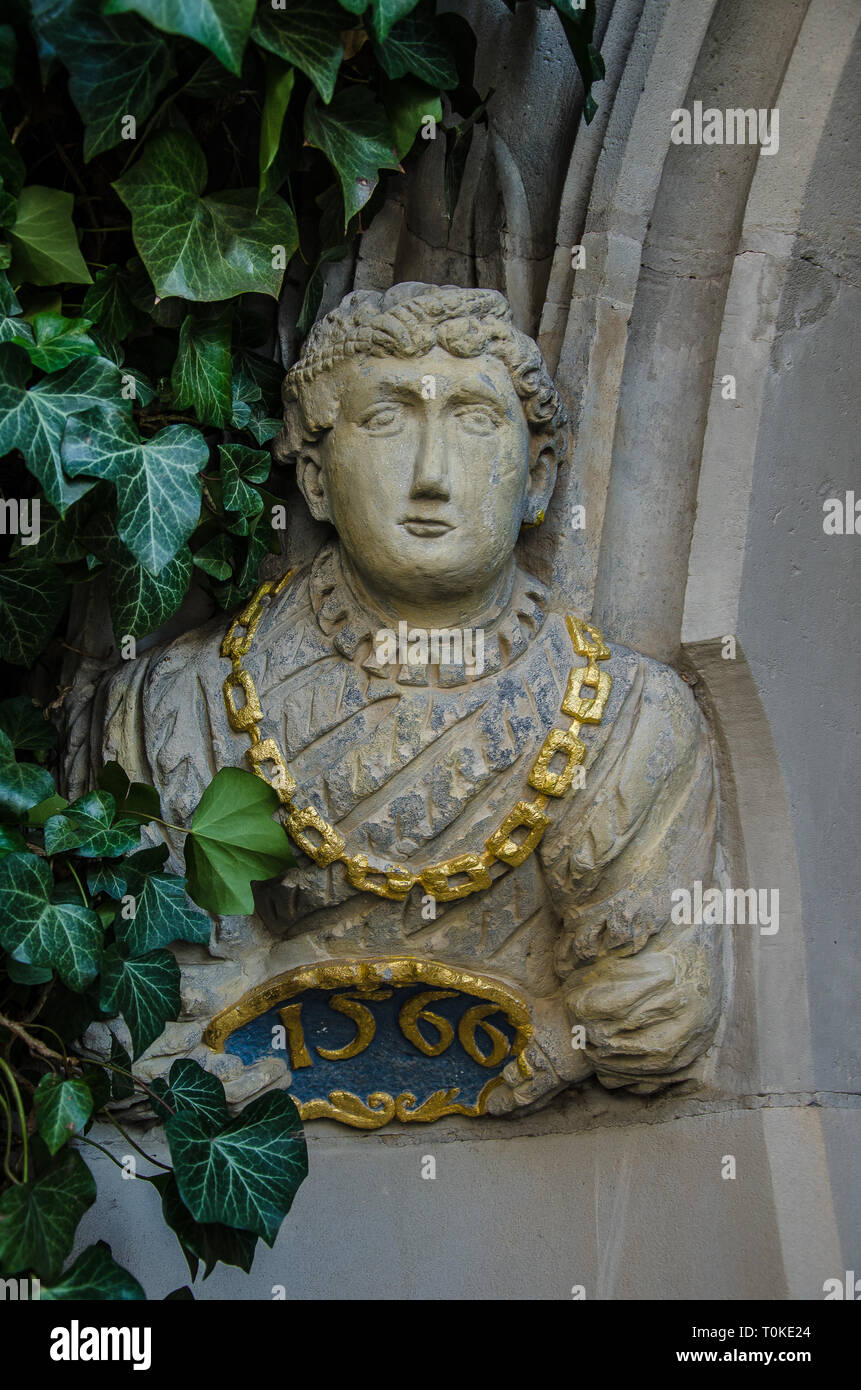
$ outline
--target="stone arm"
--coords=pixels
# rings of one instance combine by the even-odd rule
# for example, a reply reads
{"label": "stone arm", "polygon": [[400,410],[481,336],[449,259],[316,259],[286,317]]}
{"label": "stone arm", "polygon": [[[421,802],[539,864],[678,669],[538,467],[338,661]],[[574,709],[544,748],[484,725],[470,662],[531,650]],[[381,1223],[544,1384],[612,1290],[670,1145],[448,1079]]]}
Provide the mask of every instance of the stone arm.
{"label": "stone arm", "polygon": [[583,1048],[601,1083],[609,1087],[626,1086],[642,1094],[679,1079],[710,1043],[720,1010],[721,990],[718,931],[712,926],[672,922],[673,890],[712,882],[717,844],[717,804],[714,767],[706,724],[689,689],[668,668],[647,662],[642,673],[642,686],[627,697],[638,701],[631,739],[621,759],[601,778],[601,767],[614,752],[612,736],[595,770],[598,787],[585,816],[578,819],[567,861],[571,887],[566,893],[555,966],[563,982],[569,1022],[584,1029]]}
{"label": "stone arm", "polygon": [[555,962],[565,1005],[554,1026],[536,1030],[541,1043],[526,1055],[534,1071],[531,1079],[516,1075],[516,1063],[507,1069],[508,1092],[490,1098],[496,1112],[532,1102],[592,1073],[605,1086],[646,1094],[690,1077],[692,1064],[710,1045],[720,1013],[721,992],[719,927],[673,922],[673,889],[712,884],[717,844],[717,799],[714,767],[706,724],[688,688],[667,668],[644,661],[587,776],[565,831],[542,854],[550,895],[561,917]]}

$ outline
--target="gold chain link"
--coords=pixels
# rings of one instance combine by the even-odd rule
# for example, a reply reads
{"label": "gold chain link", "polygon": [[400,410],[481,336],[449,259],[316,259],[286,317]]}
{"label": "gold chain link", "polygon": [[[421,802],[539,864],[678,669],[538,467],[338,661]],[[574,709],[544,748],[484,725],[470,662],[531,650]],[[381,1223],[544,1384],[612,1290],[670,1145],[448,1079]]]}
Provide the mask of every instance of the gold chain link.
{"label": "gold chain link", "polygon": [[[491,886],[490,866],[497,861],[516,868],[535,850],[551,820],[544,812],[550,797],[562,797],[570,786],[576,769],[585,759],[588,746],[578,738],[582,724],[598,725],[603,717],[613,678],[595,662],[609,660],[610,652],[597,628],[569,615],[565,621],[576,653],[587,659],[587,666],[571,668],[561,710],[572,722],[567,730],[550,729],[529,773],[528,784],[539,793],[532,802],[520,800],[486,842],[482,854],[468,852],[429,866],[416,873],[397,863],[374,869],[364,854],[347,855],[345,839],[311,806],[297,807],[293,800],[297,785],[274,738],[261,738],[262,707],[253,679],[241,662],[250,650],[265,607],[284,587],[293,573],[292,569],[278,581],[265,581],[233,621],[221,645],[221,655],[231,660],[231,671],[223,683],[224,704],[231,727],[250,736],[251,747],[245,752],[254,773],[274,788],[281,802],[285,826],[292,839],[320,868],[341,862],[353,888],[402,902],[417,882],[438,901],[454,901]],[[561,771],[550,771],[557,754],[567,758]],[[527,832],[522,840],[513,837],[520,828]],[[453,885],[451,879],[464,875],[466,880]],[[238,690],[245,702],[236,704]],[[584,685],[592,694],[582,695]]]}

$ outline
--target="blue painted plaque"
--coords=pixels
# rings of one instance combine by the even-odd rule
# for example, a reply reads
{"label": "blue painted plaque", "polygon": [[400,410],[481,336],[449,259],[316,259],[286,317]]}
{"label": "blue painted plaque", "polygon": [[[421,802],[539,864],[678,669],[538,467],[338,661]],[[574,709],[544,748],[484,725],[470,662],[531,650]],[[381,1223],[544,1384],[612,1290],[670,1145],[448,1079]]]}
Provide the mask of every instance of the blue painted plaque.
{"label": "blue painted plaque", "polygon": [[304,1119],[333,1118],[361,1128],[376,1128],[392,1119],[430,1121],[449,1114],[480,1115],[506,1064],[521,1055],[531,1033],[528,1008],[522,998],[501,982],[437,962],[408,958],[324,962],[284,974],[258,988],[213,1020],[205,1037],[210,1046],[237,1054],[246,1064],[273,1053],[285,1056],[293,1076],[290,1089]]}

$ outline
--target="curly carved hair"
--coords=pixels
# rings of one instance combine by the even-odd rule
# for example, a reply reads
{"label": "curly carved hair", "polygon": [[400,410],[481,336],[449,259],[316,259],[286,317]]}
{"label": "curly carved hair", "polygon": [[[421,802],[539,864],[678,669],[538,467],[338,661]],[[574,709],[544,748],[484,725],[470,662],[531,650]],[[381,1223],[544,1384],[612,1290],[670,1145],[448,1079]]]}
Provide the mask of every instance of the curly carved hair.
{"label": "curly carved hair", "polygon": [[535,342],[514,326],[510,308],[504,297],[495,290],[407,282],[396,285],[384,293],[358,290],[345,297],[341,304],[313,326],[300,357],[288,373],[283,384],[284,424],[274,443],[274,456],[281,462],[295,461],[304,444],[312,443],[335,423],[328,410],[322,419],[306,388],[324,373],[356,354],[378,357],[418,358],[438,346],[457,357],[468,358],[487,352],[501,359],[508,369],[531,431],[548,436],[558,463],[564,457],[566,411]]}

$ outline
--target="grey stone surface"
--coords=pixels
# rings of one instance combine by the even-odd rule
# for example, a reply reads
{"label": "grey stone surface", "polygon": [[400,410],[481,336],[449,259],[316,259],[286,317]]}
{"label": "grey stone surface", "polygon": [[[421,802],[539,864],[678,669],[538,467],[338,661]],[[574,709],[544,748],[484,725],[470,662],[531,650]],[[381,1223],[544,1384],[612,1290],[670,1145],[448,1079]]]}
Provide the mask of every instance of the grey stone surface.
{"label": "grey stone surface", "polygon": [[[731,1108],[684,1115],[659,1107],[621,1126],[605,1114],[581,1132],[516,1134],[474,1140],[433,1125],[421,1133],[356,1136],[322,1122],[309,1130],[309,1174],[271,1252],[260,1243],[251,1278],[222,1266],[194,1290],[198,1298],[270,1299],[279,1284],[289,1300],[539,1299],[571,1302],[574,1286],[583,1286],[585,1299],[822,1299],[825,1278],[842,1277],[846,1264],[832,1223],[821,1219],[830,1179],[819,1133],[822,1115],[858,1147],[858,1112],[812,1110],[802,1104],[776,1109]],[[101,1206],[84,1218],[79,1240],[108,1239],[116,1258],[136,1271],[151,1297],[160,1298],[189,1279],[178,1245],[168,1231],[154,1234],[159,1200],[147,1183],[125,1180],[108,1160],[95,1155]],[[125,1152],[116,1134],[104,1138],[115,1156]],[[735,1158],[736,1178],[722,1178],[728,1155]],[[435,1178],[421,1177],[427,1156],[435,1159]],[[781,1243],[782,1218],[794,1235],[788,1249]],[[143,1145],[160,1156],[149,1135]],[[509,1122],[496,1121],[496,1129],[509,1132]]]}

